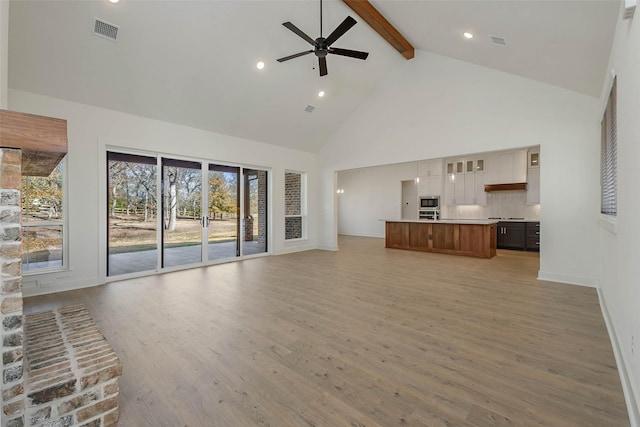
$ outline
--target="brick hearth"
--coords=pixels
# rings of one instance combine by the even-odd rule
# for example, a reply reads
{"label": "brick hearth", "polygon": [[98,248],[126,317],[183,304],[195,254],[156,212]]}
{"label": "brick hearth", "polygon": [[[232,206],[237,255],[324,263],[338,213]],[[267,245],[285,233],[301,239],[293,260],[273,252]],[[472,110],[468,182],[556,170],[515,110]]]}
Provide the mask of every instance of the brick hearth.
{"label": "brick hearth", "polygon": [[25,317],[25,358],[24,365],[26,378],[25,387],[26,400],[25,421],[27,426],[67,426],[78,425],[96,427],[116,424],[118,420],[118,404],[119,378],[122,368],[118,358],[97,327],[82,304],[59,308],[55,311],[33,314]]}

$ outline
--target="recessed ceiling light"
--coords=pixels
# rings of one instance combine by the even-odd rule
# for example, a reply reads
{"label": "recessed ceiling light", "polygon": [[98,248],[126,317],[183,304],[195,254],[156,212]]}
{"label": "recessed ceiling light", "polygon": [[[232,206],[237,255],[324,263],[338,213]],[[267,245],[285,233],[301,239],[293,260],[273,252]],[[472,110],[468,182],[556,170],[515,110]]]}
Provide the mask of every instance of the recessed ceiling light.
{"label": "recessed ceiling light", "polygon": [[260,70],[262,70],[265,66],[264,62],[260,61],[256,64],[256,68]]}
{"label": "recessed ceiling light", "polygon": [[109,2],[114,4],[119,2],[121,0],[108,0]]}
{"label": "recessed ceiling light", "polygon": [[474,35],[472,33],[468,32],[464,32],[463,35],[465,38],[470,39],[474,38]]}
{"label": "recessed ceiling light", "polygon": [[321,91],[318,92],[318,97],[324,97],[325,93],[322,89]]}

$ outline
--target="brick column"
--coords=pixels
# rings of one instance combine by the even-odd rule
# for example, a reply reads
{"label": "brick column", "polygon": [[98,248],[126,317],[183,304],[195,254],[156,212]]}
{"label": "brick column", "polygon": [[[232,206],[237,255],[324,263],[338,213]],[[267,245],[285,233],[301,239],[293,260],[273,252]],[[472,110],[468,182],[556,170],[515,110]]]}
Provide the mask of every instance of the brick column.
{"label": "brick column", "polygon": [[24,425],[23,332],[23,318],[21,264],[21,149],[0,148],[0,281],[1,285],[0,296],[0,316],[2,323],[2,386],[2,427],[16,427]]}

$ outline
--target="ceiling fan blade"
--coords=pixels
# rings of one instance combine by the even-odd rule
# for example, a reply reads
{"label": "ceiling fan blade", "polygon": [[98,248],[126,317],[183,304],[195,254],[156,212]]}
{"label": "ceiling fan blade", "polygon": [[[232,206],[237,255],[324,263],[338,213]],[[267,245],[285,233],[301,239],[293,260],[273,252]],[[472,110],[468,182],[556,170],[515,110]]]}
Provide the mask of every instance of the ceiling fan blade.
{"label": "ceiling fan blade", "polygon": [[328,74],[326,61],[326,57],[319,57],[319,64],[320,76],[324,76]]}
{"label": "ceiling fan blade", "polygon": [[328,53],[344,56],[360,59],[364,60],[368,58],[369,53],[367,52],[351,50],[338,48],[329,48]]}
{"label": "ceiling fan blade", "polygon": [[279,62],[283,62],[292,59],[309,54],[315,52],[312,50],[308,50],[310,51],[306,51],[298,53],[285,57],[276,60]]}
{"label": "ceiling fan blade", "polygon": [[343,22],[327,37],[325,41],[327,46],[329,46],[348,31],[348,30],[358,22],[355,19],[348,15]]}
{"label": "ceiling fan blade", "polygon": [[290,22],[286,22],[282,24],[284,26],[312,45],[314,45],[315,41],[315,40],[310,37],[293,24]]}

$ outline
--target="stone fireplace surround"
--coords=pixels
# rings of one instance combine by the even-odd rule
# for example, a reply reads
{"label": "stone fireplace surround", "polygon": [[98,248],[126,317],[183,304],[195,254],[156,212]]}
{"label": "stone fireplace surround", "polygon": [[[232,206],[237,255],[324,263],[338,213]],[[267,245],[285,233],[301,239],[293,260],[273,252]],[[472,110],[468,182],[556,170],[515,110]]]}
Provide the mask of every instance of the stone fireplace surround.
{"label": "stone fireplace surround", "polygon": [[0,305],[2,369],[2,382],[0,386],[1,427],[62,427],[76,425],[91,427],[114,425],[118,420],[118,382],[121,371],[121,363],[82,305],[64,307],[52,312],[23,316],[22,290],[21,183],[22,174],[47,176],[67,152],[66,120],[62,120],[0,110]]}

